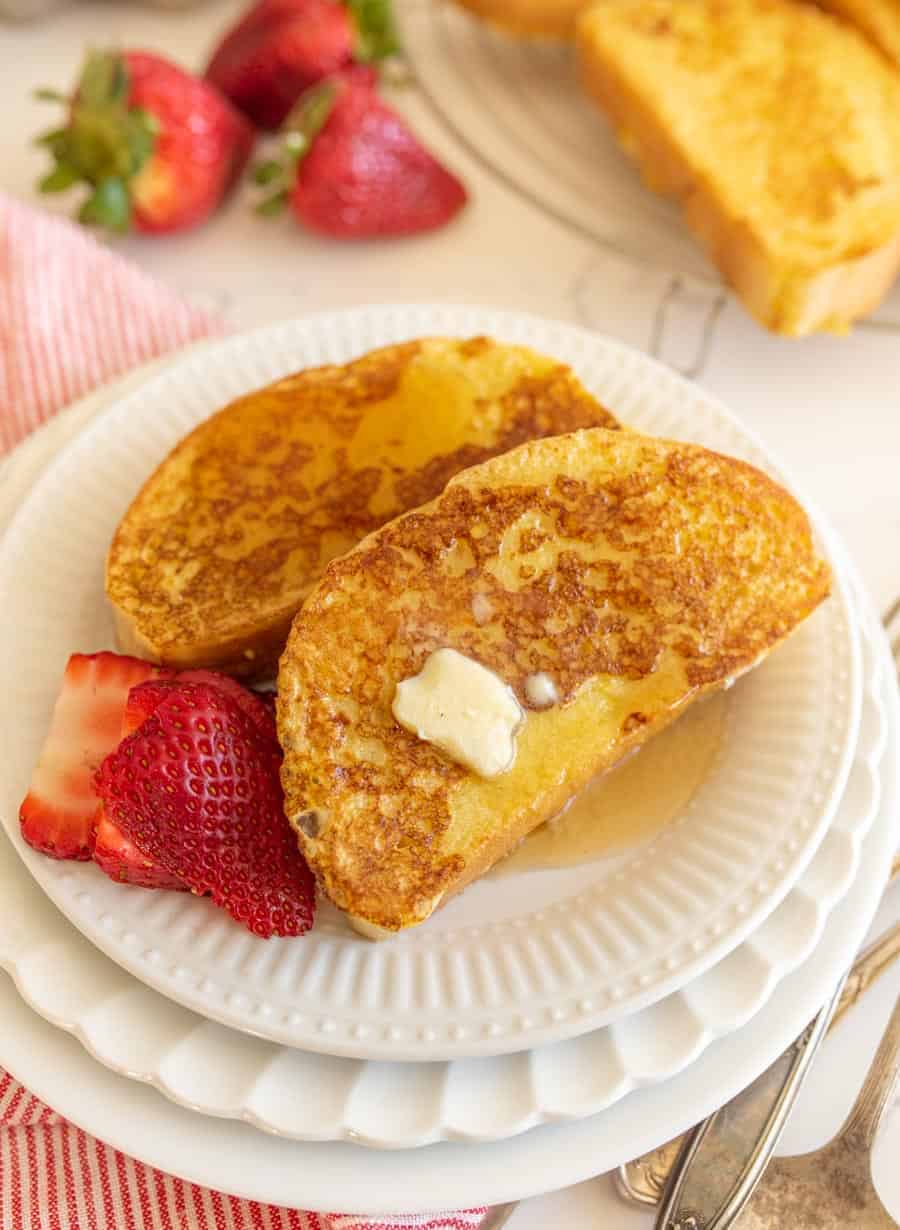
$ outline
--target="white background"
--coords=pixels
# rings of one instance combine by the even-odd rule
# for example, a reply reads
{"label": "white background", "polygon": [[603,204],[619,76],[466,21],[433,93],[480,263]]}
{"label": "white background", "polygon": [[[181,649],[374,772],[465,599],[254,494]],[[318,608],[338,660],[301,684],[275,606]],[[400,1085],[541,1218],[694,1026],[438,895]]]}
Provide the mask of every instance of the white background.
{"label": "white background", "polygon": [[[118,240],[119,250],[239,328],[332,307],[397,300],[472,302],[529,310],[586,324],[654,351],[722,397],[776,450],[846,539],[881,610],[900,592],[900,333],[868,326],[843,339],[824,337],[799,342],[768,337],[730,299],[718,319],[708,350],[700,343],[706,310],[686,293],[673,301],[658,330],[661,275],[638,268],[551,220],[508,188],[455,142],[414,87],[397,94],[397,102],[432,146],[466,180],[473,201],[460,220],[436,235],[379,244],[335,244],[305,234],[288,218],[265,224],[251,215],[245,193],[239,191],[207,227],[183,237]],[[126,1],[102,4],[73,2],[37,25],[0,28],[0,188],[36,200],[32,185],[44,165],[40,151],[30,146],[29,135],[55,123],[53,107],[33,101],[29,94],[38,84],[65,88],[72,80],[85,44],[153,48],[199,69],[219,31],[242,6],[234,0],[215,0],[189,13],[166,13]],[[820,1145],[836,1130],[856,1091],[900,986],[900,971],[894,970],[836,1032],[823,1051],[784,1139],[783,1152],[796,1152]],[[648,1227],[652,1219],[623,1207],[604,1178],[521,1206],[510,1223],[512,1230],[591,1225],[613,1230]],[[875,1177],[889,1210],[900,1220],[900,1115],[895,1113],[876,1150]],[[895,889],[878,923],[900,916],[900,889]],[[66,202],[52,197],[48,207],[65,210]]]}

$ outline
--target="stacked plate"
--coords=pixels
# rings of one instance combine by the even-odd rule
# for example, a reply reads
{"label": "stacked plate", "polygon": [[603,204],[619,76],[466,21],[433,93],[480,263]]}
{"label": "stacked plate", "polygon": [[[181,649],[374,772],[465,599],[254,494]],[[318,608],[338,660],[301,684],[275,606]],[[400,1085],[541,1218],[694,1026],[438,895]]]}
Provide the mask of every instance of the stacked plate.
{"label": "stacked plate", "polygon": [[41,1024],[0,984],[8,1030],[0,1045],[0,1062],[77,1123],[143,1159],[206,1184],[280,1203],[367,1211],[426,1208],[508,1199],[585,1178],[666,1139],[728,1097],[768,1064],[815,1012],[869,924],[896,844],[897,706],[889,658],[876,622],[831,531],[815,517],[820,543],[835,572],[834,596],[775,654],[724,696],[715,754],[667,823],[645,841],[590,862],[548,869],[523,868],[476,884],[422,927],[379,946],[360,939],[325,905],[311,934],[300,940],[259,941],[200,898],[116,886],[92,866],[44,860],[22,844],[16,818],[67,654],[114,644],[102,588],[103,560],[112,531],[145,476],[187,430],[229,399],[301,366],[347,359],[372,347],[421,334],[485,334],[534,346],[571,364],[589,389],[633,429],[703,443],[786,478],[757,440],[717,403],[637,352],[579,329],[519,315],[450,307],[411,306],[314,317],[204,347],[166,365],[129,392],[113,391],[65,415],[14,456],[6,473],[3,509],[21,505],[0,548],[0,582],[6,605],[2,818],[9,839],[0,850],[0,962]]}

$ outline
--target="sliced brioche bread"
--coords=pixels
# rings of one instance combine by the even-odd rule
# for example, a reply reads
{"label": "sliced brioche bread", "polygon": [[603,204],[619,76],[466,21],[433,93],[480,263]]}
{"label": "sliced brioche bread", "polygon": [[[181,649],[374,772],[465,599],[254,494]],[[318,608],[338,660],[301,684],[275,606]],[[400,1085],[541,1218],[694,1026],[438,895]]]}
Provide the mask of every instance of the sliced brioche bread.
{"label": "sliced brioche bread", "polygon": [[[818,557],[804,511],[783,488],[745,463],[694,446],[596,428],[527,444],[457,475],[437,499],[381,528],[328,568],[295,619],[279,672],[278,723],[287,813],[306,857],[330,899],[369,929],[394,931],[416,924],[510,850],[527,832],[559,811],[579,788],[674,719],[694,700],[752,667],[818,605],[829,591],[829,571]],[[460,710],[459,735],[475,743],[479,754],[502,750],[488,777],[454,758],[451,731],[410,733],[410,711],[401,712],[397,685],[418,675],[437,651],[449,649],[493,673],[501,702],[511,688],[523,714],[512,764],[494,737],[495,697],[474,699],[466,672],[433,695],[437,722]]]}
{"label": "sliced brioche bread", "polygon": [[293,616],[328,561],[396,514],[434,497],[456,472],[534,437],[590,426],[616,426],[615,419],[584,389],[568,367],[528,349],[483,338],[429,338],[378,349],[346,365],[308,369],[240,398],[201,424],[176,446],[143,486],[118,527],[107,558],[106,591],[114,610],[120,645],[129,652],[179,668],[214,667],[249,678],[273,677]]}
{"label": "sliced brioche bread", "polygon": [[754,316],[770,329],[794,336],[821,330],[841,331],[878,304],[900,269],[900,76],[857,31],[811,5],[785,0],[597,0],[579,19],[577,40],[583,84],[609,116],[626,151],[635,158],[649,187],[680,200],[688,225]]}

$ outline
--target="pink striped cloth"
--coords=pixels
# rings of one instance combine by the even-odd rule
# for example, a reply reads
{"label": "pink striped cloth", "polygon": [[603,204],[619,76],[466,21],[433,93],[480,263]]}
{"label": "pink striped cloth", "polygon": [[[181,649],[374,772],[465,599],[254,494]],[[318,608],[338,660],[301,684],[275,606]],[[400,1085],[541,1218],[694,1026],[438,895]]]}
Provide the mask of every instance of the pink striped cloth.
{"label": "pink striped cloth", "polygon": [[[5,453],[63,406],[140,363],[195,340],[223,331],[220,323],[181,301],[176,295],[105,248],[75,226],[0,195],[0,453]],[[374,1220],[345,1215],[309,1213],[264,1205],[206,1189],[162,1173],[123,1154],[68,1123],[0,1068],[0,1230],[388,1230],[471,1230],[482,1222],[484,1209],[426,1217],[403,1216]]]}

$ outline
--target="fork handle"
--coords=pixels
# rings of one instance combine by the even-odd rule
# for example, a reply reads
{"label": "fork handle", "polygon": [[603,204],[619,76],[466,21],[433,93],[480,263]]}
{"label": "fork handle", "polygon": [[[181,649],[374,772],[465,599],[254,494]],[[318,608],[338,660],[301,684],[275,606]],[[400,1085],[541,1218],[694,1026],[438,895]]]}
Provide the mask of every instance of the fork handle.
{"label": "fork handle", "polygon": [[853,1136],[859,1147],[868,1151],[872,1148],[884,1113],[891,1100],[894,1089],[900,1076],[900,997],[898,997],[891,1017],[860,1093],[841,1132],[842,1137]]}
{"label": "fork handle", "polygon": [[838,1007],[828,1028],[832,1029],[848,1010],[854,1006],[868,990],[900,957],[900,923],[897,923],[863,952],[854,963],[844,987]]}

